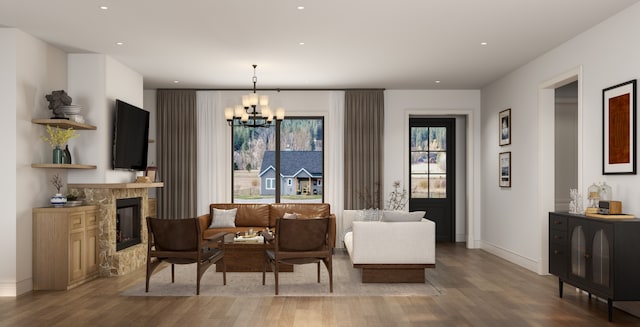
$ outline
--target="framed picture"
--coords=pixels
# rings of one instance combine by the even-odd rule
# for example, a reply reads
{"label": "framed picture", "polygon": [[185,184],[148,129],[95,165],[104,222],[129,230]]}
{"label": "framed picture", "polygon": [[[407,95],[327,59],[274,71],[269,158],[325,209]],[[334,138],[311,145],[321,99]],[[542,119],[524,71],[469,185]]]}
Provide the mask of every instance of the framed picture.
{"label": "framed picture", "polygon": [[607,88],[603,90],[603,174],[636,174],[636,105],[636,80],[632,80],[627,82]]}
{"label": "framed picture", "polygon": [[499,186],[502,187],[507,188],[511,187],[511,152],[500,152],[499,155]]}
{"label": "framed picture", "polygon": [[155,182],[156,180],[157,167],[153,166],[149,166],[146,168],[145,175],[145,176],[149,177],[149,181],[151,182]]}
{"label": "framed picture", "polygon": [[499,145],[502,146],[511,144],[511,109],[507,109],[499,112]]}

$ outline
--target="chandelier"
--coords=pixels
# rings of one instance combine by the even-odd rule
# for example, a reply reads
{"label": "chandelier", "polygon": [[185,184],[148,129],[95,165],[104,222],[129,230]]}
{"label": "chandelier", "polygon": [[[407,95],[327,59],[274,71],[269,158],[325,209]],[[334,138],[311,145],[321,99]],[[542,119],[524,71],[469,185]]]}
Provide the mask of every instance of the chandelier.
{"label": "chandelier", "polygon": [[230,126],[259,127],[267,127],[271,126],[274,120],[282,121],[284,117],[284,108],[279,108],[274,111],[269,107],[269,100],[267,95],[259,95],[256,91],[256,85],[257,81],[256,72],[257,65],[253,64],[254,74],[252,79],[253,85],[253,93],[242,96],[242,104],[239,104],[234,107],[229,107],[225,108],[225,118]]}

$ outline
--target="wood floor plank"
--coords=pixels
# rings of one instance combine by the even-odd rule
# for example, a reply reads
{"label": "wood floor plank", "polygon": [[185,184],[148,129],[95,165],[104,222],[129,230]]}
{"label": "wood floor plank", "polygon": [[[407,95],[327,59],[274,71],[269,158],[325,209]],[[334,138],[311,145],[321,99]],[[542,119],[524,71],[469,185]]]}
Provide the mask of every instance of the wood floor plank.
{"label": "wood floor plank", "polygon": [[109,278],[100,278],[68,291],[36,291],[14,298],[0,298],[0,326],[265,326],[492,326],[639,326],[640,319],[618,309],[614,309],[614,323],[607,323],[607,304],[565,285],[565,296],[561,300],[557,295],[557,279],[552,276],[540,276],[481,250],[468,250],[461,244],[439,244],[436,249],[437,261],[435,269],[427,269],[427,280],[443,293],[437,296],[388,297],[378,296],[356,297],[291,297],[284,295],[275,297],[129,297],[119,295],[122,291],[144,280],[144,268],[129,275]]}

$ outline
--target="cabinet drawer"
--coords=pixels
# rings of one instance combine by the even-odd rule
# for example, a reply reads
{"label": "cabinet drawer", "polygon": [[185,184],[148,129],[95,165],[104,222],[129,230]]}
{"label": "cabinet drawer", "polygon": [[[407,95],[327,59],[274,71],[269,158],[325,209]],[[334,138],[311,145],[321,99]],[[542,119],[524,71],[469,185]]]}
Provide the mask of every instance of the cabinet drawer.
{"label": "cabinet drawer", "polygon": [[566,231],[567,229],[567,217],[556,215],[550,214],[549,219],[549,229]]}
{"label": "cabinet drawer", "polygon": [[71,231],[79,229],[83,229],[85,225],[84,222],[84,212],[79,212],[75,213],[71,213],[69,216],[68,225],[69,223],[69,231]]}
{"label": "cabinet drawer", "polygon": [[549,231],[549,242],[566,244],[567,238],[567,232],[563,230],[555,230],[553,229]]}
{"label": "cabinet drawer", "polygon": [[568,257],[566,253],[566,248],[564,244],[556,243],[551,243],[549,246],[549,273],[565,279],[567,270],[567,263]]}
{"label": "cabinet drawer", "polygon": [[97,226],[97,211],[95,210],[91,210],[93,211],[87,211],[85,214],[85,219],[86,227],[89,228],[96,226]]}

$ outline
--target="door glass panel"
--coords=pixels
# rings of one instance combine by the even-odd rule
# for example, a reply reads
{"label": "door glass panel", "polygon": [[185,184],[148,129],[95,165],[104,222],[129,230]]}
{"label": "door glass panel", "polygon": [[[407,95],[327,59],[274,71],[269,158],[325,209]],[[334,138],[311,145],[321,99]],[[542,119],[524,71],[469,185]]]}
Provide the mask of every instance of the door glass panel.
{"label": "door glass panel", "polygon": [[596,231],[593,241],[593,268],[593,282],[609,287],[609,271],[610,267],[609,248],[609,242],[603,230]]}
{"label": "door glass panel", "polygon": [[582,226],[576,226],[571,233],[571,272],[575,275],[583,278],[586,276],[585,251],[585,239],[584,232]]}
{"label": "door glass panel", "polygon": [[428,186],[429,180],[427,174],[411,174],[411,183],[412,187],[411,192],[411,198],[428,198]]}
{"label": "door glass panel", "polygon": [[438,151],[442,151],[446,150],[446,127],[429,127],[429,150]]}
{"label": "door glass panel", "polygon": [[411,198],[447,198],[447,174],[446,137],[447,127],[411,127],[411,152],[410,156],[411,164]]}
{"label": "door glass panel", "polygon": [[429,175],[429,198],[446,198],[446,174],[437,175]]}

